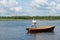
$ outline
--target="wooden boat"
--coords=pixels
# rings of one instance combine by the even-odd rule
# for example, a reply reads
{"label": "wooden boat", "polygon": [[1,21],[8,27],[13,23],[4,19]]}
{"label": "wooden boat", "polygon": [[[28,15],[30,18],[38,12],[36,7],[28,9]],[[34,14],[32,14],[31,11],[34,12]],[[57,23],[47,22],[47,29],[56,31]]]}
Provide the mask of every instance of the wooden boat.
{"label": "wooden boat", "polygon": [[30,33],[41,32],[52,32],[54,30],[55,26],[43,26],[43,27],[31,28],[26,28],[26,30]]}

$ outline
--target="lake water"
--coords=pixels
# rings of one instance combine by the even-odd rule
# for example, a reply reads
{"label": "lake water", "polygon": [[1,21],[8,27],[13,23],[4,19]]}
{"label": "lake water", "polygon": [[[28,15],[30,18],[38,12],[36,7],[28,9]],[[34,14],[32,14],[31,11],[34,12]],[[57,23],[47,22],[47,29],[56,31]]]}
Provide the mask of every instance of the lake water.
{"label": "lake water", "polygon": [[54,20],[50,21],[47,21],[37,20],[37,25],[40,26],[47,26],[52,25],[50,26],[55,26],[54,32],[47,33],[49,32],[45,33],[39,33],[31,34],[27,33],[26,28],[26,27],[30,27],[31,25],[31,20],[21,20],[19,21],[0,21],[0,40],[60,40],[60,21],[59,20],[55,20],[54,22]]}

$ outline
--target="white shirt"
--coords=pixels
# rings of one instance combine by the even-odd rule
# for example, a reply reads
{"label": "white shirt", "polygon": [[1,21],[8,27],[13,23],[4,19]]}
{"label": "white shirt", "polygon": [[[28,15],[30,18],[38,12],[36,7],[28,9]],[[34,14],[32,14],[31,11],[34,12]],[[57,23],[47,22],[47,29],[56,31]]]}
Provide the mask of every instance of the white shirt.
{"label": "white shirt", "polygon": [[36,24],[36,20],[32,20],[32,23],[35,24]]}

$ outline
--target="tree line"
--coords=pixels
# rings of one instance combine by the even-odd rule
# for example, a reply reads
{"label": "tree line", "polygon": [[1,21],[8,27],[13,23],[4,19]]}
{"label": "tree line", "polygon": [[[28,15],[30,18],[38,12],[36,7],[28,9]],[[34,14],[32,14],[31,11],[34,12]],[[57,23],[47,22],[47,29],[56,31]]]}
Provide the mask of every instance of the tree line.
{"label": "tree line", "polygon": [[0,19],[33,19],[33,18],[38,19],[42,19],[45,20],[43,19],[48,20],[59,20],[60,18],[60,16],[0,16]]}

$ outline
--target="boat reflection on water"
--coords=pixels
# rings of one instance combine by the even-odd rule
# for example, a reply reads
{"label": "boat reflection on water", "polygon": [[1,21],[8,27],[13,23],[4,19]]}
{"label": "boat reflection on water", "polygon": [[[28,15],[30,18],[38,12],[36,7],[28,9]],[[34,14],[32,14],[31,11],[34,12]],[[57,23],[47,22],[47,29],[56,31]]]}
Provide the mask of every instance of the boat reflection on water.
{"label": "boat reflection on water", "polygon": [[50,32],[46,32],[36,33],[27,33],[31,38],[31,40],[53,40],[51,39],[55,40],[55,35],[54,31]]}

